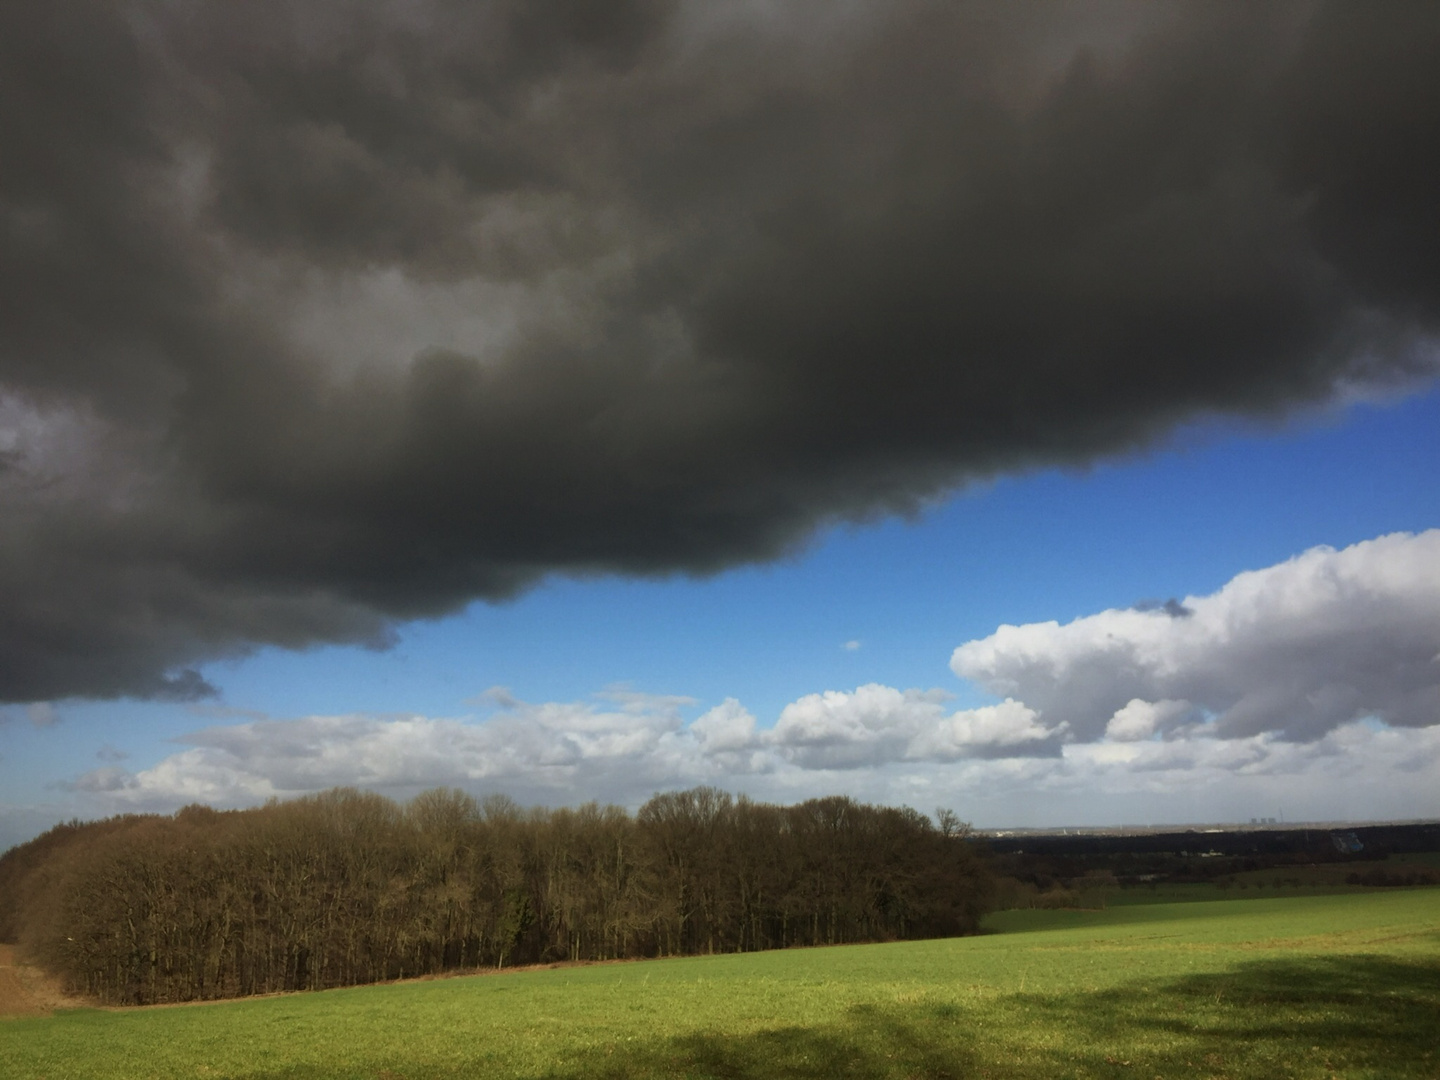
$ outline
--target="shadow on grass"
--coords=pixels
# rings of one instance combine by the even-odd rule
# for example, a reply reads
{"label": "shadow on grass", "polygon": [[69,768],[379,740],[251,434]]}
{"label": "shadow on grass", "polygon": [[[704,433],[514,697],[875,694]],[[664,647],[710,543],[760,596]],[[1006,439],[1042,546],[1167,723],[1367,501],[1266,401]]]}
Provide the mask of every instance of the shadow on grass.
{"label": "shadow on grass", "polygon": [[599,1078],[615,1080],[643,1077],[683,1077],[749,1080],[788,1078],[795,1080],[825,1080],[829,1078],[922,1077],[932,1080],[952,1080],[983,1075],[973,1051],[952,1039],[937,1039],[927,1024],[885,1010],[854,1009],[846,1023],[817,1028],[786,1027],[744,1036],[699,1033],[652,1043],[642,1049],[589,1058],[571,1070],[545,1074],[552,1077]]}
{"label": "shadow on grass", "polygon": [[1436,1033],[1440,1028],[1440,965],[1372,956],[1257,961],[1226,972],[1147,982],[1090,994],[1029,994],[856,1008],[843,1021],[820,1027],[788,1027],[746,1035],[700,1033],[619,1046],[591,1054],[545,1075],[558,1079],[680,1077],[726,1080],[861,1078],[924,1080],[1042,1077],[1297,1077],[1368,1076],[1433,1078],[1440,1074]]}

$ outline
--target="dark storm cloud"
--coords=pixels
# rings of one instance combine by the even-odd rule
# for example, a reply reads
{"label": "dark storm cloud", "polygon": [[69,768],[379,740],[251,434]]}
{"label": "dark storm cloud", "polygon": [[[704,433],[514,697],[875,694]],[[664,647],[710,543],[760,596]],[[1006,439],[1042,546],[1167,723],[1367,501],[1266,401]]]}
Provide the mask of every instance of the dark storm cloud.
{"label": "dark storm cloud", "polygon": [[706,572],[783,553],[826,522],[907,510],[995,471],[1124,452],[1201,413],[1275,415],[1354,385],[1391,384],[1433,373],[1440,300],[1440,223],[1431,191],[1440,153],[1440,12],[1428,5],[1176,6],[593,2],[14,1],[0,10],[0,699],[208,693],[193,664],[263,643],[384,642],[389,622],[512,594],[548,573]]}

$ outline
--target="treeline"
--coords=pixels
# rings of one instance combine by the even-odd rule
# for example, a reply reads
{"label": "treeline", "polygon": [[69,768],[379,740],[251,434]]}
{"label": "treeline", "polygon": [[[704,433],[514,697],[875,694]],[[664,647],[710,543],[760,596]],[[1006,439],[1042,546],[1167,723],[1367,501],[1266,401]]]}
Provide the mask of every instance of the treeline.
{"label": "treeline", "polygon": [[478,801],[456,790],[432,790],[403,805],[373,793],[344,789],[239,812],[189,806],[172,816],[136,815],[62,826],[0,857],[0,939],[18,942],[30,956],[77,991],[111,1003],[160,1003],[338,986],[458,970],[570,960],[602,960],[954,935],[973,932],[989,898],[990,876],[952,813],[941,812],[939,827],[915,810],[867,805],[839,796],[780,807],[701,788],[655,796],[634,816],[615,806],[524,810],[503,796]]}

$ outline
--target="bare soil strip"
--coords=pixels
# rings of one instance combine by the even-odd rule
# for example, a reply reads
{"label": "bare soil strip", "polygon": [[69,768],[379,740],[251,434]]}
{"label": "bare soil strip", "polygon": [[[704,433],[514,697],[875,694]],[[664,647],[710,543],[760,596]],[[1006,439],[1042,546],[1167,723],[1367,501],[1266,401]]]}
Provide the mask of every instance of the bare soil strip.
{"label": "bare soil strip", "polygon": [[0,945],[0,1017],[39,1016],[48,1015],[58,1008],[77,1007],[85,1003],[65,995],[55,981],[36,968],[20,963],[12,945]]}

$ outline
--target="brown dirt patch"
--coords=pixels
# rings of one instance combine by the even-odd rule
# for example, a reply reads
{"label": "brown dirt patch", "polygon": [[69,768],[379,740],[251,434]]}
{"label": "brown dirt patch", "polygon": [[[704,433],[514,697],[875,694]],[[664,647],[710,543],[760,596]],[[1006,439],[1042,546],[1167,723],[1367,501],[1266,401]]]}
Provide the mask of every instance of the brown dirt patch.
{"label": "brown dirt patch", "polygon": [[36,968],[22,963],[16,958],[14,946],[0,944],[0,1017],[41,1016],[48,1015],[58,1008],[80,1007],[84,1002],[65,995],[56,981]]}

